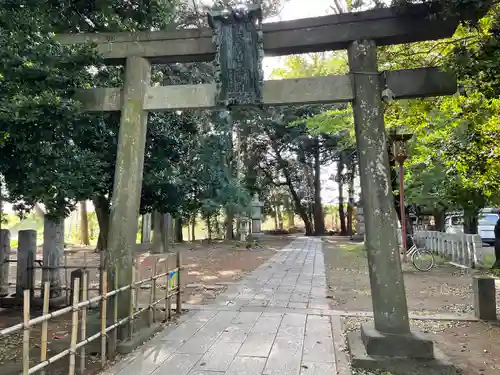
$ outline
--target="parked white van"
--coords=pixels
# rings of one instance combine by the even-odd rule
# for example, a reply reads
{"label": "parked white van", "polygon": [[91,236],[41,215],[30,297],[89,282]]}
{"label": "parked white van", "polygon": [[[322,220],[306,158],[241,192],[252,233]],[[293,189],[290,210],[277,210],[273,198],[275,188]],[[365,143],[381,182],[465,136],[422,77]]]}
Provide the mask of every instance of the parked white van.
{"label": "parked white van", "polygon": [[[499,220],[498,209],[486,208],[480,212],[478,220],[478,233],[484,243],[492,245],[495,243],[494,228],[498,220]],[[463,227],[464,219],[462,213],[453,213],[445,216],[445,233],[463,233]]]}

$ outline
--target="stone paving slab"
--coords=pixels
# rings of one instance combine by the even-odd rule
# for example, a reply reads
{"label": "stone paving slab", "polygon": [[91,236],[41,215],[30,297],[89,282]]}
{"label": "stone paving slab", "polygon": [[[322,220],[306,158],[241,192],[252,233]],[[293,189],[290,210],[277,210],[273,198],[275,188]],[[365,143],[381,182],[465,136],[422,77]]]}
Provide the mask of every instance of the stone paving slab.
{"label": "stone paving slab", "polygon": [[312,238],[299,238],[278,252],[275,256],[238,282],[229,285],[225,293],[219,295],[210,306],[193,306],[193,312],[178,327],[159,334],[142,348],[108,370],[105,374],[122,375],[282,375],[310,375],[337,374],[334,337],[338,333],[332,332],[331,315],[322,316],[328,307],[324,262],[321,247],[321,240]]}

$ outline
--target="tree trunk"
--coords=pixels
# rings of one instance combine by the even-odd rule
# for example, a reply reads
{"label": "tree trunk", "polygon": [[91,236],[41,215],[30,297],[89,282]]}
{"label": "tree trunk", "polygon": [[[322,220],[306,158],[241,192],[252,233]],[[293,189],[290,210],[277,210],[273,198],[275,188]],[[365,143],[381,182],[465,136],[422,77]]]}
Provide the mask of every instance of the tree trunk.
{"label": "tree trunk", "polygon": [[282,211],[279,205],[275,208],[277,209],[278,221],[278,225],[280,230],[283,230],[284,228],[283,212]]}
{"label": "tree trunk", "polygon": [[313,225],[308,214],[308,212],[301,203],[300,199],[294,187],[293,186],[292,181],[288,172],[288,171],[283,170],[284,172],[285,178],[294,202],[297,212],[304,223],[306,235],[309,236],[313,235]]}
{"label": "tree trunk", "polygon": [[478,234],[478,221],[479,209],[473,209],[475,208],[471,209],[468,209],[464,210],[464,233],[467,234]]}
{"label": "tree trunk", "polygon": [[344,201],[343,194],[339,193],[339,205],[338,210],[339,210],[340,230],[340,235],[344,236],[347,235],[346,218],[345,212],[344,209]]}
{"label": "tree trunk", "polygon": [[348,196],[347,219],[347,234],[352,237],[353,235],[353,224],[354,200],[355,200],[354,196],[355,192],[354,191],[355,169],[355,165],[353,161],[351,163],[349,172],[348,191]]}
{"label": "tree trunk", "polygon": [[340,229],[340,235],[345,236],[347,233],[345,218],[344,206],[343,185],[343,179],[342,172],[344,168],[344,161],[341,157],[337,163],[337,179],[339,195],[338,197],[339,203],[339,208],[338,206],[339,211]]}
{"label": "tree trunk", "polygon": [[284,199],[284,209],[286,213],[287,219],[287,223],[288,229],[294,227],[295,225],[294,218],[295,213],[293,209],[293,205],[291,203],[288,195],[286,195]]}
{"label": "tree trunk", "polygon": [[274,213],[273,217],[274,221],[274,229],[277,230],[279,229],[278,216],[278,206],[274,206],[273,209]]}
{"label": "tree trunk", "polygon": [[297,212],[304,223],[306,235],[309,236],[313,235],[313,226],[307,211],[303,206],[301,203],[297,193],[293,187],[290,181],[289,185],[288,185],[297,210]]}
{"label": "tree trunk", "polygon": [[175,218],[175,238],[176,242],[181,243],[183,242],[183,235],[182,218]]}
{"label": "tree trunk", "polygon": [[87,246],[90,245],[89,235],[88,218],[86,201],[81,201],[80,204],[80,243]]}
{"label": "tree trunk", "polygon": [[314,160],[314,202],[313,206],[314,224],[314,235],[323,235],[325,232],[325,225],[324,216],[321,198],[321,167],[320,152],[319,141],[316,137],[316,146]]}
{"label": "tree trunk", "polygon": [[99,233],[97,245],[96,250],[101,251],[107,249],[108,243],[109,222],[110,218],[109,203],[107,199],[102,196],[92,198],[92,200],[94,205],[99,227]]}
{"label": "tree trunk", "polygon": [[212,235],[211,220],[211,216],[209,215],[207,215],[206,219],[207,233],[209,242],[210,241],[212,240]]}
{"label": "tree trunk", "polygon": [[165,215],[164,213],[164,228],[162,237],[163,245],[163,249],[165,253],[170,251],[173,234],[173,221],[172,216],[170,213],[166,213]]}
{"label": "tree trunk", "polygon": [[2,229],[3,213],[3,185],[1,177],[0,179],[0,230]]}
{"label": "tree trunk", "polygon": [[152,253],[156,254],[160,254],[164,252],[164,234],[163,234],[165,227],[164,218],[164,214],[154,210],[153,215],[153,236]]}
{"label": "tree trunk", "polygon": [[275,141],[271,139],[272,146],[275,152],[279,168],[282,171],[285,178],[286,184],[288,187],[294,203],[297,212],[303,221],[304,222],[306,235],[309,236],[313,235],[313,226],[307,211],[302,204],[300,199],[293,185],[292,178],[288,169],[286,163],[282,158],[277,145]]}
{"label": "tree trunk", "polygon": [[435,228],[433,228],[437,231],[444,232],[445,230],[445,217],[446,211],[443,209],[434,209],[433,211],[433,215],[435,223]]}
{"label": "tree trunk", "polygon": [[226,210],[226,216],[225,227],[226,225],[225,232],[225,239],[228,240],[233,240],[234,236],[233,227],[234,215],[232,211],[232,209],[228,208]]}
{"label": "tree trunk", "polygon": [[196,219],[196,215],[193,215],[191,221],[191,240],[193,243],[196,239],[195,237]]}

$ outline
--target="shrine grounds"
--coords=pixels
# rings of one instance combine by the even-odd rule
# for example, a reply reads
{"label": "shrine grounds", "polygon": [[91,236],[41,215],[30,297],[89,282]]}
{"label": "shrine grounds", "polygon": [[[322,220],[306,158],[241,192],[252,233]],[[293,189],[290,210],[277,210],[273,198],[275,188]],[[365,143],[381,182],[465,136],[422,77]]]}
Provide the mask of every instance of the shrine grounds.
{"label": "shrine grounds", "polygon": [[[432,335],[438,346],[467,375],[492,375],[500,373],[500,325],[473,321],[471,280],[473,275],[487,271],[458,269],[440,261],[436,268],[426,273],[418,272],[409,265],[404,266],[405,285],[412,325],[424,332]],[[272,262],[272,258],[280,255],[280,250],[297,237],[291,236],[265,236],[263,249],[247,250],[236,242],[216,242],[209,244],[199,242],[176,245],[182,252],[184,270],[181,278],[184,289],[183,298],[183,308],[190,310],[179,322],[175,322],[167,329],[185,326],[190,320],[182,323],[183,319],[189,319],[190,314],[204,314],[217,310],[221,314],[238,314],[222,304],[244,301],[247,310],[259,309],[257,295],[251,300],[230,300],[233,290],[238,283],[255,280],[255,272],[264,273],[274,265],[282,266],[286,271],[288,266],[302,268],[286,257],[286,264]],[[343,315],[339,320],[344,333],[359,328],[360,323],[371,320],[369,313],[372,309],[366,256],[363,245],[338,237],[323,237],[321,243],[324,260],[324,276],[327,281],[310,292],[309,303],[296,301],[293,297],[283,305],[268,303],[260,319],[269,320],[281,307],[294,315],[304,314],[308,316],[311,308],[328,311],[327,315]],[[0,367],[2,374],[19,373],[15,363],[20,363],[22,334],[12,336],[0,344]],[[57,340],[70,332],[70,316],[49,322],[49,341]],[[18,323],[21,316],[4,309],[0,314],[0,328]],[[150,342],[145,344],[135,355],[142,355],[159,340],[163,343],[168,341],[168,333],[161,332]],[[143,247],[141,259],[143,272],[147,273],[152,258],[147,249]],[[99,373],[99,358],[90,356],[86,374]],[[67,361],[61,361],[49,374],[64,374],[67,369]],[[376,374],[391,375],[385,372],[353,370],[353,374]],[[40,337],[40,332],[32,331],[32,338],[35,351]],[[118,357],[116,366],[112,366],[105,374],[114,374],[113,369],[123,363],[123,358]],[[82,252],[91,249],[82,249],[72,254],[76,261]],[[342,371],[341,360],[337,351],[337,370]],[[302,363],[301,374],[307,375],[306,364]],[[148,363],[145,356],[142,363]],[[343,375],[351,372],[339,372]]]}

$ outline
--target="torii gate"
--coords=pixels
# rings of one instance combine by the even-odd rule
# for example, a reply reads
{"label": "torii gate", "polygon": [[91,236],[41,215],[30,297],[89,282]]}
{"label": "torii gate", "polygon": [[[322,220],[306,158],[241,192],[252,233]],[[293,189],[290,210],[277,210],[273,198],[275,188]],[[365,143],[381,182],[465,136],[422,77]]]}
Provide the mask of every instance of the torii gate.
{"label": "torii gate", "polygon": [[[377,46],[441,39],[452,36],[458,24],[455,19],[439,20],[429,17],[428,8],[424,4],[406,7],[390,8],[282,22],[264,24],[264,49],[267,55],[284,55],[344,49],[348,50],[350,73],[343,76],[267,81],[263,90],[263,105],[315,104],[319,103],[352,102],[353,106],[363,200],[365,207],[366,239],[375,327],[363,326],[360,332],[349,337],[354,347],[361,337],[368,355],[429,359],[433,358],[433,342],[414,335],[410,330],[406,297],[399,255],[396,224],[393,215],[393,201],[381,96],[382,90],[388,87],[394,94],[395,99],[412,98],[455,94],[456,82],[453,77],[434,68],[390,71],[380,75],[377,64]],[[84,91],[80,96],[89,111],[121,111],[121,117],[108,246],[113,264],[119,267],[119,286],[131,283],[132,254],[137,228],[146,136],[148,111],[187,109],[207,109],[216,107],[216,85],[212,84],[150,87],[150,63],[209,61],[214,58],[215,50],[210,29],[190,29],[171,32],[156,32],[61,35],[58,40],[64,44],[94,41],[108,64],[126,64],[124,88],[97,88]],[[126,317],[129,304],[123,302],[124,313]]]}

